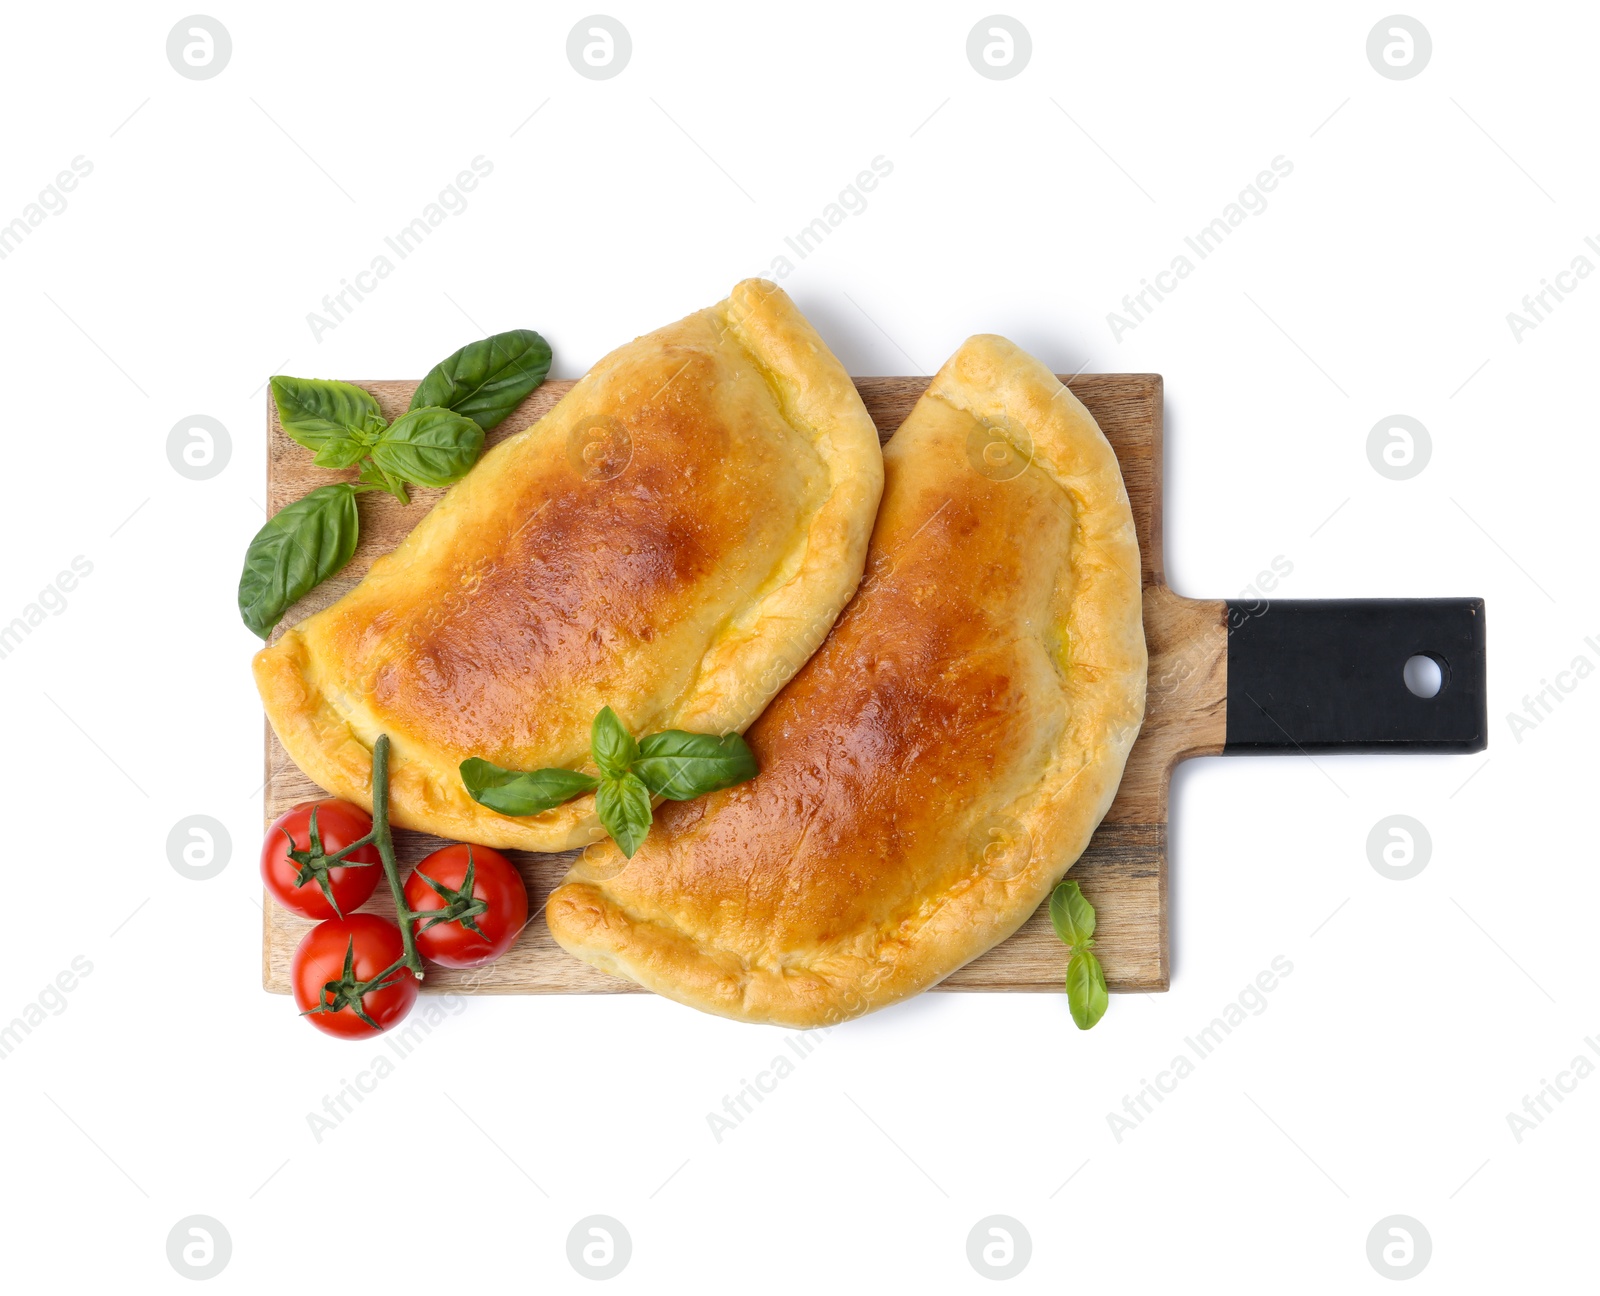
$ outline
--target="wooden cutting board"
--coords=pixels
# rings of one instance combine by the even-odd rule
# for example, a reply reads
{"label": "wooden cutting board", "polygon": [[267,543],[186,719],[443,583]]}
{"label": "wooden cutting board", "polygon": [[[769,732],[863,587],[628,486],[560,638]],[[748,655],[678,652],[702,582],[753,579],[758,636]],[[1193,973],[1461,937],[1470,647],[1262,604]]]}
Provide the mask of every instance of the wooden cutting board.
{"label": "wooden cutting board", "polygon": [[[1163,388],[1160,375],[1081,375],[1064,380],[1095,417],[1119,456],[1141,547],[1150,680],[1146,718],[1114,804],[1072,873],[1097,910],[1096,947],[1112,991],[1164,991],[1169,985],[1167,811],[1169,775],[1178,759],[1222,751],[1226,735],[1227,603],[1179,598],[1164,585],[1161,537]],[[474,990],[496,993],[642,993],[641,987],[583,964],[556,946],[543,920],[534,919],[511,951],[486,970],[466,971],[429,968],[428,991]],[[938,989],[1062,991],[1067,956],[1042,907],[1012,938],[948,977]],[[409,507],[377,492],[360,496],[361,540],[351,564],[289,611],[282,624],[289,627],[342,595],[363,576],[374,559],[394,549],[444,492],[414,488]],[[318,486],[354,476],[315,468],[309,453],[284,436],[268,395],[268,511],[274,512]],[[287,994],[290,959],[310,925],[264,897],[263,981],[267,990]],[[857,387],[884,440],[900,425],[930,380],[925,377],[858,378]],[[325,795],[291,762],[268,725],[266,732],[265,823],[300,801]],[[577,852],[546,855],[511,851],[539,911]],[[488,436],[492,444],[538,420],[574,384],[551,380]],[[363,382],[391,420],[407,409],[416,382]],[[398,829],[394,837],[403,870],[443,843],[423,834]],[[393,915],[386,887],[367,908]]]}

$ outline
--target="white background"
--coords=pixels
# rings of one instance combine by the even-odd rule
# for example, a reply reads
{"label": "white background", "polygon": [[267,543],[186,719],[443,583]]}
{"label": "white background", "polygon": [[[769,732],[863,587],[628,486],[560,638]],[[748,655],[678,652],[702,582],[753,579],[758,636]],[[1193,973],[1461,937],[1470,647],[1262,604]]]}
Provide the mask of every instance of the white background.
{"label": "white background", "polygon": [[[581,8],[540,5],[221,4],[233,59],[214,80],[180,78],[164,52],[181,7],[7,7],[0,221],[11,220],[81,154],[94,170],[0,265],[6,481],[0,623],[20,613],[76,554],[94,570],[0,666],[9,916],[0,945],[0,1023],[82,954],[94,970],[1,1065],[0,1232],[9,1291],[187,1291],[164,1250],[173,1223],[198,1212],[225,1224],[234,1252],[213,1291],[485,1284],[507,1291],[590,1290],[565,1257],[573,1223],[596,1212],[624,1222],[634,1251],[614,1290],[988,1290],[965,1256],[974,1222],[1005,1213],[1030,1231],[1033,1253],[1014,1290],[1385,1291],[1365,1244],[1380,1217],[1412,1215],[1433,1239],[1416,1291],[1528,1290],[1590,1283],[1600,1076],[1587,1079],[1519,1144],[1505,1117],[1600,1035],[1594,968],[1593,678],[1519,741],[1505,718],[1600,635],[1593,568],[1595,278],[1517,341],[1505,316],[1600,236],[1594,145],[1599,14],[1592,5],[1424,6],[1433,60],[1414,80],[1385,80],[1365,57],[1373,5],[1015,5],[1033,60],[1010,81],[979,77],[964,53],[981,5],[618,5],[634,54],[615,80],[582,79],[564,53]],[[713,302],[771,258],[878,154],[894,172],[784,284],[853,373],[931,372],[971,332],[1002,331],[1061,371],[1160,371],[1167,381],[1167,573],[1180,593],[1233,596],[1280,555],[1294,565],[1281,596],[1478,595],[1488,600],[1491,747],[1476,757],[1200,760],[1174,784],[1172,992],[1118,998],[1092,1033],[1074,1029],[1063,996],[931,995],[832,1031],[738,1130],[715,1142],[706,1116],[783,1048],[783,1032],[719,1021],[654,998],[473,997],[319,1144],[306,1118],[382,1050],[327,1040],[259,986],[262,722],[233,595],[243,548],[262,520],[265,376],[414,377],[468,339],[515,326],[542,330],[567,378],[628,338]],[[494,165],[470,203],[320,342],[305,319],[478,154]],[[1106,1119],[1278,954],[1295,969],[1250,1020],[1120,1144]],[[1143,323],[1116,342],[1105,318],[1280,154],[1293,175]],[[233,861],[215,880],[190,882],[167,864],[167,832],[191,813],[227,824]],[[1395,883],[1368,864],[1367,832],[1393,812],[1426,824],[1434,854],[1420,877]],[[1368,464],[1368,430],[1395,412],[1421,419],[1434,441],[1427,469],[1395,483]],[[191,482],[167,463],[168,431],[194,412],[222,420],[233,452],[219,476]]]}

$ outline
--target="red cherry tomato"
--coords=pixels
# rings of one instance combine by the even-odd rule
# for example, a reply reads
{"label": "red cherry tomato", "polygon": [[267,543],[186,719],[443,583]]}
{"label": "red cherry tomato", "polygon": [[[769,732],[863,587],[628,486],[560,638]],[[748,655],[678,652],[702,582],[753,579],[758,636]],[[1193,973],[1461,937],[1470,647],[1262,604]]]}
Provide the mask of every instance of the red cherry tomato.
{"label": "red cherry tomato", "polygon": [[[506,952],[528,920],[527,891],[520,873],[504,855],[484,846],[456,844],[438,850],[421,861],[406,881],[404,892],[407,906],[420,916],[415,932],[416,945],[424,957],[445,967],[466,968],[489,962]],[[448,921],[427,918],[431,912],[453,910],[464,915]],[[469,896],[466,880],[469,864],[474,874]]]}
{"label": "red cherry tomato", "polygon": [[[420,983],[407,968],[400,966],[380,986],[358,993],[361,983],[372,982],[400,959],[404,949],[400,931],[393,922],[373,914],[358,913],[318,924],[304,937],[293,958],[291,972],[294,997],[306,1020],[328,1034],[345,1038],[362,1038],[382,1033],[405,1018],[417,999]],[[311,1012],[321,1004],[326,1011]]]}
{"label": "red cherry tomato", "polygon": [[360,808],[342,800],[330,799],[298,805],[279,817],[268,830],[262,847],[261,874],[266,888],[282,906],[301,917],[322,920],[349,914],[370,899],[382,876],[380,856],[375,846],[365,846],[346,857],[352,866],[336,865],[327,870],[327,879],[335,904],[331,903],[314,875],[299,883],[302,866],[288,856],[291,848],[303,852],[311,849],[310,820],[314,810],[323,854],[330,856],[366,836],[372,829],[372,818]]}

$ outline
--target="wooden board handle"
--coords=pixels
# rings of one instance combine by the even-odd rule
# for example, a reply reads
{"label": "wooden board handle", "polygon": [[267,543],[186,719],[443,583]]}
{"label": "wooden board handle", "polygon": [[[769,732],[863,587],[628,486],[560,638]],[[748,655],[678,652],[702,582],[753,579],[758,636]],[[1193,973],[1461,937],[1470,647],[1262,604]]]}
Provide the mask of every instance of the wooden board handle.
{"label": "wooden board handle", "polygon": [[[1228,607],[1226,753],[1345,752],[1477,752],[1487,747],[1485,609],[1482,599],[1398,599],[1230,601]],[[1431,698],[1414,694],[1404,677],[1409,658],[1430,657],[1438,666],[1441,686]]]}

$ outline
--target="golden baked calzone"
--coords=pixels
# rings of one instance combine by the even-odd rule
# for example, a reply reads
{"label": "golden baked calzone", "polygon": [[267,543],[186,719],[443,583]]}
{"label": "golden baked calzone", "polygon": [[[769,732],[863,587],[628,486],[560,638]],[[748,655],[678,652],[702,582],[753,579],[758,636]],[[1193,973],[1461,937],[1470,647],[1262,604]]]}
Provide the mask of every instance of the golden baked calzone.
{"label": "golden baked calzone", "polygon": [[745,734],[761,768],[755,780],[693,801],[662,805],[650,834],[630,862],[608,841],[590,847],[548,901],[547,921],[558,943],[582,959],[688,1005],[743,1021],[825,1026],[918,993],[1013,933],[1081,853],[1110,804],[1143,716],[1147,668],[1137,539],[1118,461],[1090,414],[1040,363],[998,336],[973,337],[947,362],[885,450],[886,485],[862,584],[825,643]]}
{"label": "golden baked calzone", "polygon": [[380,732],[392,738],[391,805],[395,824],[496,847],[559,850],[595,840],[592,796],[525,819],[502,816],[472,801],[457,766],[474,755],[508,768],[579,767],[587,760],[591,720],[607,704],[637,733],[673,728],[714,733],[743,730],[792,671],[816,649],[858,582],[883,480],[877,433],[847,373],[784,292],[766,281],[748,280],[720,304],[629,343],[604,358],[540,421],[492,449],[352,591],[256,655],[253,669],[267,714],[286,751],[307,775],[331,793],[370,805],[370,749]]}

